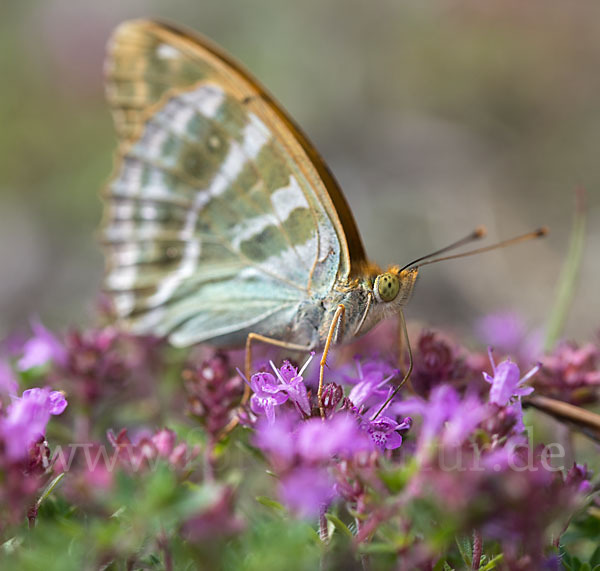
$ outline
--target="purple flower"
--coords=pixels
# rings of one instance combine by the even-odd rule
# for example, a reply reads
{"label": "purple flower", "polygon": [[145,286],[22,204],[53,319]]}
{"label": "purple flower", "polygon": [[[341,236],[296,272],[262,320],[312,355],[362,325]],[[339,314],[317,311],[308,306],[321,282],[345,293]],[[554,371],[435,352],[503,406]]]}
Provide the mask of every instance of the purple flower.
{"label": "purple flower", "polygon": [[385,416],[381,416],[376,419],[369,421],[365,424],[365,428],[375,445],[381,450],[390,449],[395,449],[401,446],[402,442],[402,435],[398,432],[409,430],[412,425],[412,418],[406,417],[402,423],[398,423],[392,418]]}
{"label": "purple flower", "polygon": [[443,384],[434,388],[431,392],[428,401],[417,397],[398,402],[393,405],[394,412],[398,414],[408,413],[423,416],[423,422],[421,427],[418,446],[424,452],[436,438],[446,445],[457,446],[466,440],[473,431],[489,413],[488,409],[482,404],[476,395],[468,394],[461,398],[458,392],[451,385]]}
{"label": "purple flower", "polygon": [[297,435],[297,452],[304,461],[312,462],[329,460],[336,456],[348,457],[359,451],[370,449],[370,444],[364,433],[360,428],[355,418],[345,413],[339,413],[324,421],[317,418],[307,420],[300,425]]}
{"label": "purple flower", "polygon": [[493,357],[491,347],[488,352],[493,372],[493,377],[484,372],[483,376],[486,381],[492,385],[490,389],[489,402],[501,406],[507,406],[513,398],[528,395],[534,391],[533,387],[523,387],[522,385],[530,378],[537,373],[540,368],[539,364],[531,369],[523,378],[520,378],[520,371],[517,365],[508,359],[496,366]]}
{"label": "purple flower", "polygon": [[46,364],[49,360],[61,364],[66,363],[67,353],[64,347],[55,335],[45,328],[40,321],[35,320],[30,323],[34,334],[29,340],[25,342],[23,349],[23,355],[18,362],[18,368],[21,370],[26,370]]}
{"label": "purple flower", "polygon": [[542,348],[542,336],[540,331],[528,332],[521,316],[513,312],[498,312],[486,316],[479,320],[476,328],[479,336],[484,343],[497,348],[506,354],[516,355],[518,360],[531,360],[540,355]]}
{"label": "purple flower", "polygon": [[397,370],[391,368],[388,364],[381,362],[367,362],[363,367],[357,359],[356,364],[358,375],[358,379],[346,376],[345,381],[355,384],[348,396],[354,406],[359,407],[368,402],[372,402],[374,397],[378,402],[385,400],[389,392],[385,385],[398,374]]}
{"label": "purple flower", "polygon": [[301,420],[289,410],[286,414],[278,415],[271,424],[265,419],[259,421],[254,442],[268,457],[272,467],[280,477],[280,497],[289,509],[303,517],[314,517],[334,496],[333,479],[328,469],[332,464],[357,452],[372,449],[371,442],[354,417],[345,413],[338,413],[324,421],[319,418]]}
{"label": "purple flower", "polygon": [[189,468],[189,462],[196,458],[200,451],[199,447],[195,446],[190,448],[186,442],[176,443],[176,436],[174,432],[168,429],[164,428],[153,434],[141,434],[132,440],[127,433],[127,429],[123,428],[117,435],[111,430],[107,430],[107,439],[114,448],[116,453],[116,459],[119,466],[127,471],[136,471],[151,469],[156,465],[156,460],[161,458],[180,475],[184,474]]}
{"label": "purple flower", "polygon": [[18,383],[16,378],[10,366],[4,361],[0,361],[0,395],[15,395],[18,388]]}
{"label": "purple flower", "polygon": [[249,384],[254,393],[250,400],[250,404],[252,411],[256,414],[265,414],[268,420],[271,425],[275,420],[275,407],[281,405],[288,400],[288,395],[283,393],[276,379],[272,374],[265,372],[253,374]]}
{"label": "purple flower", "polygon": [[525,338],[526,330],[522,319],[517,313],[511,312],[497,312],[486,316],[480,319],[476,327],[478,334],[484,342],[490,345],[498,347],[501,351],[514,352],[518,350]]}
{"label": "purple flower", "polygon": [[512,405],[505,407],[508,413],[514,420],[514,424],[512,427],[512,433],[519,434],[525,431],[525,426],[523,418],[523,412],[522,403],[519,397]]}
{"label": "purple flower", "polygon": [[163,428],[150,437],[150,440],[155,447],[159,456],[166,458],[168,458],[174,450],[176,441],[176,436],[175,432],[167,428]]}
{"label": "purple flower", "polygon": [[584,465],[574,463],[571,469],[566,474],[564,480],[566,485],[576,490],[576,492],[586,495],[592,492],[593,488],[590,480],[592,476],[591,472],[587,469],[587,464],[582,464]]}
{"label": "purple flower", "polygon": [[257,426],[255,443],[258,447],[281,463],[283,461],[288,464],[295,460],[299,462],[312,464],[329,461],[335,457],[348,457],[359,451],[371,449],[369,440],[358,424],[357,420],[349,414],[340,412],[325,420],[314,418],[302,421],[289,413],[278,416],[273,423],[261,421]]}
{"label": "purple flower", "polygon": [[60,365],[59,375],[64,376],[69,388],[69,394],[82,403],[86,410],[93,410],[99,401],[106,400],[121,394],[125,389],[131,394],[138,392],[145,395],[161,363],[161,341],[156,338],[148,336],[137,336],[119,331],[111,326],[84,330],[72,330],[65,337],[65,344],[67,355],[65,362]]}
{"label": "purple flower", "polygon": [[280,496],[287,507],[301,517],[311,518],[317,516],[322,508],[330,502],[335,494],[333,479],[325,467],[299,467],[288,474],[281,480],[280,489]]}
{"label": "purple flower", "polygon": [[294,403],[298,408],[306,417],[310,416],[311,410],[306,387],[303,381],[302,375],[307,366],[312,358],[312,354],[299,372],[289,361],[285,360],[279,370],[275,366],[271,361],[271,365],[281,384],[279,390],[284,394],[288,396],[290,401]]}
{"label": "purple flower", "polygon": [[278,415],[272,423],[263,418],[257,423],[254,442],[262,451],[268,454],[279,463],[290,463],[293,459],[295,455],[296,426],[300,422],[297,416],[289,412],[286,414]]}
{"label": "purple flower", "polygon": [[543,365],[539,375],[535,379],[533,384],[544,395],[578,405],[596,403],[599,397],[600,375],[600,346],[588,343],[580,347],[576,344],[563,342],[556,347],[551,354],[543,357]]}
{"label": "purple flower", "polygon": [[7,409],[7,416],[0,421],[0,434],[4,440],[7,457],[12,460],[21,460],[27,456],[30,445],[45,434],[46,427],[51,415],[61,414],[67,406],[67,402],[62,393],[45,388],[34,388],[23,392],[22,398],[16,398]]}
{"label": "purple flower", "polygon": [[242,396],[244,384],[240,375],[231,375],[228,357],[222,353],[218,353],[204,362],[187,366],[182,373],[187,394],[189,412],[197,418],[212,437],[217,439],[234,417]]}
{"label": "purple flower", "polygon": [[424,396],[428,395],[433,388],[443,383],[465,378],[466,374],[466,368],[457,350],[437,333],[429,331],[423,331],[420,336],[414,354],[414,365],[411,382],[416,392]]}

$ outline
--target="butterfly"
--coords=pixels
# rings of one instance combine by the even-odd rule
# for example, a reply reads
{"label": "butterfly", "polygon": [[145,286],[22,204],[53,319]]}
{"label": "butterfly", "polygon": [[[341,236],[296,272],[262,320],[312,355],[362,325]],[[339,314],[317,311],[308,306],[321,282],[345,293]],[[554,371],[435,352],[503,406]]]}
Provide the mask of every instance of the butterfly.
{"label": "butterfly", "polygon": [[[318,397],[321,404],[325,360],[332,344],[347,342],[367,332],[385,317],[399,315],[406,334],[402,311],[414,287],[420,267],[416,263],[480,237],[481,231],[403,267],[391,266],[384,270],[368,260],[354,218],[341,190],[319,153],[274,98],[240,65],[207,40],[173,26],[143,19],[121,23],[110,40],[105,68],[107,97],[120,139],[114,173],[104,192],[105,213],[101,231],[106,260],[105,284],[117,314],[134,332],[168,337],[176,347],[204,342],[228,348],[246,345],[246,369],[249,373],[251,341],[261,340],[292,350],[323,350]],[[545,233],[540,231],[502,243],[502,245]]]}
{"label": "butterfly", "polygon": [[314,350],[333,342],[346,342],[368,331],[385,316],[396,314],[409,298],[419,270],[392,267],[385,271],[368,261],[354,218],[339,186],[317,151],[283,109],[251,75],[211,43],[186,31],[154,21],[139,20],[122,23],[110,40],[105,69],[107,95],[120,141],[114,173],[104,193],[105,211],[102,232],[107,267],[105,284],[119,317],[127,321],[135,332],[167,336],[176,347],[205,342],[222,347],[243,346],[249,337],[268,338],[290,348]]}

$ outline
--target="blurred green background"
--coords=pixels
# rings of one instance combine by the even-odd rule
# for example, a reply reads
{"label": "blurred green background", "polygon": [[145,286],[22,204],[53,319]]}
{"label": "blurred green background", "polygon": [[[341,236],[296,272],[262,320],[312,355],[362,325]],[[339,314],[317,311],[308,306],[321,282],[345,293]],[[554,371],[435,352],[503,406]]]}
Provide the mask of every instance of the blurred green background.
{"label": "blurred green background", "polygon": [[54,326],[89,323],[102,275],[102,257],[95,240],[102,207],[96,195],[110,173],[115,143],[111,121],[103,99],[102,62],[106,40],[115,24],[130,17],[159,17],[192,27],[215,40],[245,64],[273,92],[313,140],[340,181],[355,214],[370,256],[380,263],[405,262],[460,237],[478,224],[486,224],[492,241],[548,224],[553,232],[546,240],[478,257],[425,268],[406,316],[432,324],[468,329],[478,317],[492,311],[510,309],[521,313],[532,328],[542,326],[553,301],[556,279],[567,250],[574,205],[574,189],[581,184],[588,191],[589,227],[581,277],[567,329],[569,337],[589,338],[600,325],[597,293],[600,276],[597,252],[600,246],[600,4],[593,1],[497,1],[417,2],[393,0],[306,0],[294,2],[226,0],[116,1],[41,0],[28,2],[3,2],[0,13],[0,335],[24,325],[33,313]]}

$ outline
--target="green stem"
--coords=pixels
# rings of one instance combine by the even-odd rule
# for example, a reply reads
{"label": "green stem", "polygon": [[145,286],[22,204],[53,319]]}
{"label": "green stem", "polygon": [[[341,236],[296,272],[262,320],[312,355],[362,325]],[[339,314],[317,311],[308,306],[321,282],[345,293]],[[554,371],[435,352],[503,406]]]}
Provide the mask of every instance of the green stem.
{"label": "green stem", "polygon": [[585,244],[586,218],[585,191],[581,188],[576,190],[576,210],[569,248],[565,262],[561,271],[554,305],[549,319],[544,346],[544,350],[548,352],[552,350],[562,334],[569,310],[574,297]]}

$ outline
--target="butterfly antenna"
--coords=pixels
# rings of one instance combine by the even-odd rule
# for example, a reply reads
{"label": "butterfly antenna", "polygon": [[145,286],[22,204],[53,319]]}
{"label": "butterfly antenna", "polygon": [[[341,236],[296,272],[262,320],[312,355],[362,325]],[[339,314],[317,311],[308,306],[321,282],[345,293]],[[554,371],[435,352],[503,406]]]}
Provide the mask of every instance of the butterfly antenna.
{"label": "butterfly antenna", "polygon": [[424,260],[447,252],[482,238],[486,236],[487,232],[485,226],[479,226],[468,235],[457,241],[447,246],[423,256],[420,257],[403,266],[400,271],[402,271]]}
{"label": "butterfly antenna", "polygon": [[[542,237],[547,235],[549,231],[547,227],[541,227],[541,228],[513,238],[505,240],[489,246],[475,249],[464,253],[438,258],[431,260],[428,259],[415,268],[419,268],[425,265],[447,260],[456,259],[486,252],[510,246],[528,240]],[[432,256],[428,256],[425,258],[429,258]]]}

